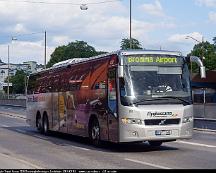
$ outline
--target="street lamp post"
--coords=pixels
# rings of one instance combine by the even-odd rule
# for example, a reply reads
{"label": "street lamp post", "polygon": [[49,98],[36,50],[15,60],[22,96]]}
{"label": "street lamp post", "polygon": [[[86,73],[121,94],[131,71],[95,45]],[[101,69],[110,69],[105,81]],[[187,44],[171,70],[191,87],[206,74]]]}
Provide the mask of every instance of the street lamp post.
{"label": "street lamp post", "polygon": [[[7,96],[9,100],[10,94],[10,45],[8,45],[8,72],[7,77],[8,75],[7,84]],[[10,39],[11,43],[11,45],[13,41],[18,39],[14,38],[16,37],[11,37],[11,41]]]}
{"label": "street lamp post", "polygon": [[9,77],[10,63],[9,65],[10,61],[10,47],[8,44],[8,72],[7,76],[8,74],[7,85],[7,96],[9,100],[9,86],[10,88],[9,83]]}
{"label": "street lamp post", "polygon": [[132,49],[132,4],[131,0],[130,1],[130,30],[129,28],[130,32],[130,49]]}
{"label": "street lamp post", "polygon": [[44,63],[44,67],[46,70],[46,61],[47,51],[47,47],[46,49],[47,45],[47,32],[45,30],[44,35],[44,43],[45,41],[44,46],[44,50],[45,48],[44,52],[45,50],[44,60],[45,62]]}

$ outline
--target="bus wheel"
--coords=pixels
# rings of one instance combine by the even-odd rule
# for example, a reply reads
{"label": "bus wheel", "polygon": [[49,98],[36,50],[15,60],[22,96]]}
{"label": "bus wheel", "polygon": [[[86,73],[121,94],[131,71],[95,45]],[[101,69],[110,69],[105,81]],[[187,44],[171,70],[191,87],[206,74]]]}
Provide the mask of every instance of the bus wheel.
{"label": "bus wheel", "polygon": [[37,130],[41,133],[43,132],[42,121],[41,116],[37,116],[36,123]]}
{"label": "bus wheel", "polygon": [[43,118],[43,133],[46,135],[48,135],[49,131],[49,124],[47,116],[45,115]]}
{"label": "bus wheel", "polygon": [[147,142],[151,145],[150,146],[154,147],[158,147],[162,145],[162,141],[149,141]]}
{"label": "bus wheel", "polygon": [[94,145],[99,146],[100,144],[100,127],[97,119],[93,119],[93,121],[91,123],[90,127],[89,136],[91,141]]}

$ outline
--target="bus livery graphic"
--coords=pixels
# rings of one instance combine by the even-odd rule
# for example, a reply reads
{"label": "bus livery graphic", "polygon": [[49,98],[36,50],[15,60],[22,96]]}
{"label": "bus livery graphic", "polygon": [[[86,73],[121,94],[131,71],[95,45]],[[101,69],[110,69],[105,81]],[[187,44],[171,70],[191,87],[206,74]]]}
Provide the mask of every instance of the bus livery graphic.
{"label": "bus livery graphic", "polygon": [[[68,60],[57,64],[50,68],[30,75],[28,83],[27,94],[27,122],[32,126],[37,128],[41,132],[47,134],[48,130],[62,132],[80,136],[89,137],[94,144],[98,144],[101,140],[114,142],[118,143],[123,142],[131,142],[148,141],[152,145],[160,145],[164,142],[173,141],[179,139],[188,139],[192,137],[193,125],[193,110],[190,80],[190,75],[187,64],[189,62],[187,57],[183,57],[180,52],[164,51],[133,50],[123,51],[124,50],[89,58]],[[197,57],[190,58],[195,62],[204,70],[204,67]]]}

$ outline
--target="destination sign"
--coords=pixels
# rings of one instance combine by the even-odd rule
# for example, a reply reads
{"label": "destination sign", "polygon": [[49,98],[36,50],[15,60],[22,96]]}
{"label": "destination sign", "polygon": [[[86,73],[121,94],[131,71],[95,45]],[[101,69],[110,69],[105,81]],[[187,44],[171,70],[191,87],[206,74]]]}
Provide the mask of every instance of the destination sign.
{"label": "destination sign", "polygon": [[179,57],[171,56],[126,56],[128,57],[124,58],[125,64],[136,65],[182,65],[183,63],[183,58]]}

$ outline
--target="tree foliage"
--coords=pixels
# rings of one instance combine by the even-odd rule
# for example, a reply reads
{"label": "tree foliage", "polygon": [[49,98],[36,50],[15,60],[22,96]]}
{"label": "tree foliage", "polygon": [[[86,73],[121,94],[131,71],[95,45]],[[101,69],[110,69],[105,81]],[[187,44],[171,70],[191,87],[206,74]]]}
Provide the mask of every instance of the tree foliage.
{"label": "tree foliage", "polygon": [[122,38],[121,44],[121,48],[122,50],[131,49],[142,49],[142,46],[138,40],[134,38],[132,38],[132,46],[130,49],[130,39],[128,38],[124,38],[123,40]]}
{"label": "tree foliage", "polygon": [[56,63],[69,59],[76,58],[87,58],[93,56],[95,56],[106,52],[97,52],[94,47],[91,46],[86,43],[87,42],[81,41],[77,41],[77,40],[74,42],[72,42],[65,46],[65,45],[57,47],[53,53],[51,54],[51,58],[49,61],[47,65],[47,67],[50,67]]}
{"label": "tree foliage", "polygon": [[[16,76],[13,76],[9,78],[9,82],[12,83],[12,87],[10,87],[10,93],[17,94],[24,94],[25,92],[25,83],[26,73],[22,70],[18,70],[15,75]],[[7,91],[7,87],[4,88],[5,92]],[[4,81],[7,82],[7,79]]]}
{"label": "tree foliage", "polygon": [[214,36],[213,41],[216,48],[216,37],[215,38]]}
{"label": "tree foliage", "polygon": [[[210,43],[206,41],[207,42],[203,42],[196,45],[194,47],[190,54],[188,56],[192,55],[200,57],[202,59],[203,59],[204,65],[205,65],[207,70],[215,70],[216,68],[216,55],[215,48],[214,44],[210,44]],[[194,62],[192,66],[193,72],[198,72],[198,67]],[[204,59],[202,58],[204,57]]]}

